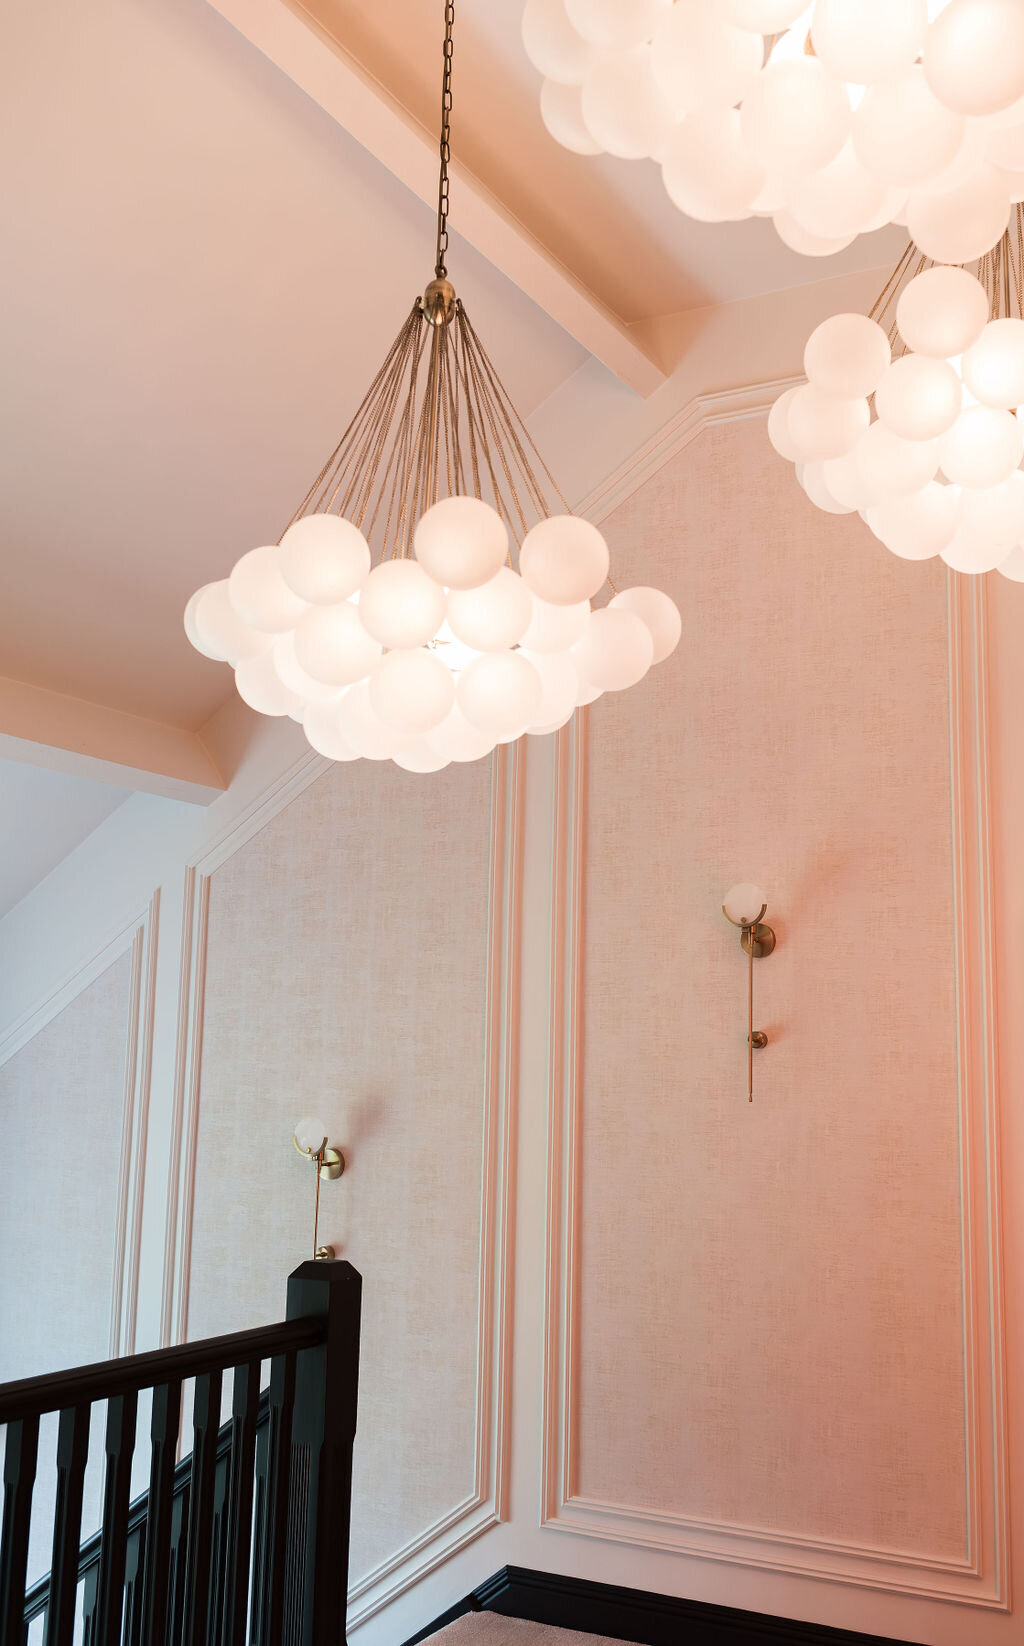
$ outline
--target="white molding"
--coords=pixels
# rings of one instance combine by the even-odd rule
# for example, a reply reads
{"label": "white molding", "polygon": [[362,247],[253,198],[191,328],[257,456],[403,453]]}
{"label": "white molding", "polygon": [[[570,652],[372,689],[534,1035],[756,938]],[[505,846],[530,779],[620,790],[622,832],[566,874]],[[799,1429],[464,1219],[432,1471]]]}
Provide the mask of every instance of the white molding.
{"label": "white molding", "polygon": [[677,455],[706,429],[719,423],[743,420],[765,414],[782,392],[805,381],[804,377],[787,377],[699,395],[690,400],[617,468],[575,506],[575,512],[598,524],[645,485],[664,465]]}
{"label": "white molding", "polygon": [[[553,837],[548,1166],[540,1524],[544,1527],[624,1544],[992,1609],[1008,1609],[1009,1514],[1006,1457],[1006,1386],[997,1114],[996,1030],[994,1001],[986,639],[984,578],[965,580],[949,573],[949,682],[954,897],[963,1274],[967,1541],[963,1559],[927,1558],[896,1549],[864,1546],[583,1498],[574,1493],[579,1314],[578,1308],[581,1079],[581,1036],[586,727],[566,727],[557,741]],[[641,456],[629,473],[646,477],[652,470]],[[693,437],[692,420],[678,429],[682,444]],[[629,475],[618,479],[615,502],[622,501]]]}
{"label": "white molding", "polygon": [[[504,746],[492,763],[486,1031],[484,1066],[480,1268],[473,1492],[353,1584],[350,1594],[349,1627],[367,1620],[507,1515],[508,1484],[516,1084],[518,1072],[519,928],[522,818],[520,749]],[[332,762],[310,753],[303,755],[186,869],[165,1245],[162,1342],[184,1341],[187,1336],[210,888],[212,875],[290,802],[333,766]]]}
{"label": "white molding", "polygon": [[0,1067],[10,1060],[122,956],[129,955],[129,993],[125,1035],[121,1136],[110,1286],[109,1352],[112,1357],[133,1353],[135,1345],[142,1229],[143,1194],[152,1068],[155,1009],[155,990],[160,894],[157,889],[146,908],[84,962],[71,971],[50,994],[10,1025],[0,1039]]}

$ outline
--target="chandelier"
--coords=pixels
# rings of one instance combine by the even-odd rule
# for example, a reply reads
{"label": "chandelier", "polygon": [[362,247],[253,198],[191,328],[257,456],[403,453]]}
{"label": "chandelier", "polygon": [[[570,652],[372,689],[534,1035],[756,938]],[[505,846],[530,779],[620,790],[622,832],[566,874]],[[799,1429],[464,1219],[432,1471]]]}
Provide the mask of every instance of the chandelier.
{"label": "chandelier", "polygon": [[808,384],[787,390],[774,404],[769,419],[769,436],[777,452],[796,464],[799,482],[816,507],[834,514],[859,512],[875,536],[900,558],[941,558],[957,572],[980,573],[995,569],[1014,581],[1024,581],[1024,421],[1024,208],[1016,206],[1013,223],[994,250],[979,259],[974,269],[932,264],[910,245],[868,316],[852,313],[833,316],[817,327],[807,342],[804,361]]}
{"label": "chandelier", "polygon": [[[631,687],[675,648],[681,633],[680,613],[668,595],[647,586],[616,591],[609,579],[608,544],[595,526],[571,514],[446,275],[454,5],[447,0],[445,22],[435,276],[412,307],[355,415],[275,544],[254,548],[239,559],[228,578],[197,590],[185,608],[185,633],[200,653],[233,665],[238,693],[255,711],[299,720],[313,749],[334,760],[389,759],[409,771],[426,772],[484,757],[499,743],[554,731],[603,693]],[[591,604],[606,586],[612,598],[597,608]]]}
{"label": "chandelier", "polygon": [[540,99],[542,118],[557,142],[577,153],[657,160],[669,198],[688,216],[709,222],[771,216],[781,240],[801,254],[827,255],[891,221],[905,224],[920,250],[936,262],[968,263],[994,247],[1007,226],[1011,205],[1024,199],[1024,8],[1015,0],[784,0],[527,0],[522,22],[525,50],[544,77]]}

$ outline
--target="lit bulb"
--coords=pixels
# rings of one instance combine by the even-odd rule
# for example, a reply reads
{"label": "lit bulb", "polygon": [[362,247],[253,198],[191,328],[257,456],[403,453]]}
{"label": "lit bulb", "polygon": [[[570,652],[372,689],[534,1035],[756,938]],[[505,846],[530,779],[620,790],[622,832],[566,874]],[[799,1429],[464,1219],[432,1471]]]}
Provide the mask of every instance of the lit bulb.
{"label": "lit bulb", "polygon": [[319,1118],[306,1116],[299,1120],[295,1128],[294,1137],[300,1149],[311,1154],[318,1152],[326,1141],[328,1134],[327,1128]]}
{"label": "lit bulb", "polygon": [[728,891],[723,901],[723,909],[729,919],[739,926],[750,926],[760,919],[765,907],[766,901],[760,888],[752,883],[739,883]]}

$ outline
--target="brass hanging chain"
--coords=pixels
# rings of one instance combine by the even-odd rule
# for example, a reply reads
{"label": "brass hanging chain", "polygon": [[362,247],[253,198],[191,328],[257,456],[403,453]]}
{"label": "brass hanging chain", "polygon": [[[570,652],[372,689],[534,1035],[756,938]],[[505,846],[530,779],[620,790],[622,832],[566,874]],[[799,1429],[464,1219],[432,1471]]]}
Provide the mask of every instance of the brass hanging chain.
{"label": "brass hanging chain", "polygon": [[446,255],[448,244],[448,230],[450,139],[450,120],[452,108],[452,79],[454,0],[446,0],[441,107],[441,124],[439,148],[440,160],[435,277],[440,280],[447,276]]}

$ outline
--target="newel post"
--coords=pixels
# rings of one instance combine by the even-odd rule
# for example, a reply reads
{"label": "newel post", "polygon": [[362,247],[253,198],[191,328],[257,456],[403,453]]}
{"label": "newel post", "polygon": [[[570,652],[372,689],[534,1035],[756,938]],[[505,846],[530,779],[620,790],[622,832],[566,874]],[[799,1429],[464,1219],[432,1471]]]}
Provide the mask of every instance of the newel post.
{"label": "newel post", "polygon": [[325,1345],[300,1351],[297,1357],[288,1526],[289,1570],[297,1587],[286,1603],[290,1624],[285,1637],[299,1646],[345,1646],[353,1444],[356,1426],[362,1276],[346,1261],[313,1260],[302,1263],[288,1279],[287,1317],[324,1316],[327,1322]]}

